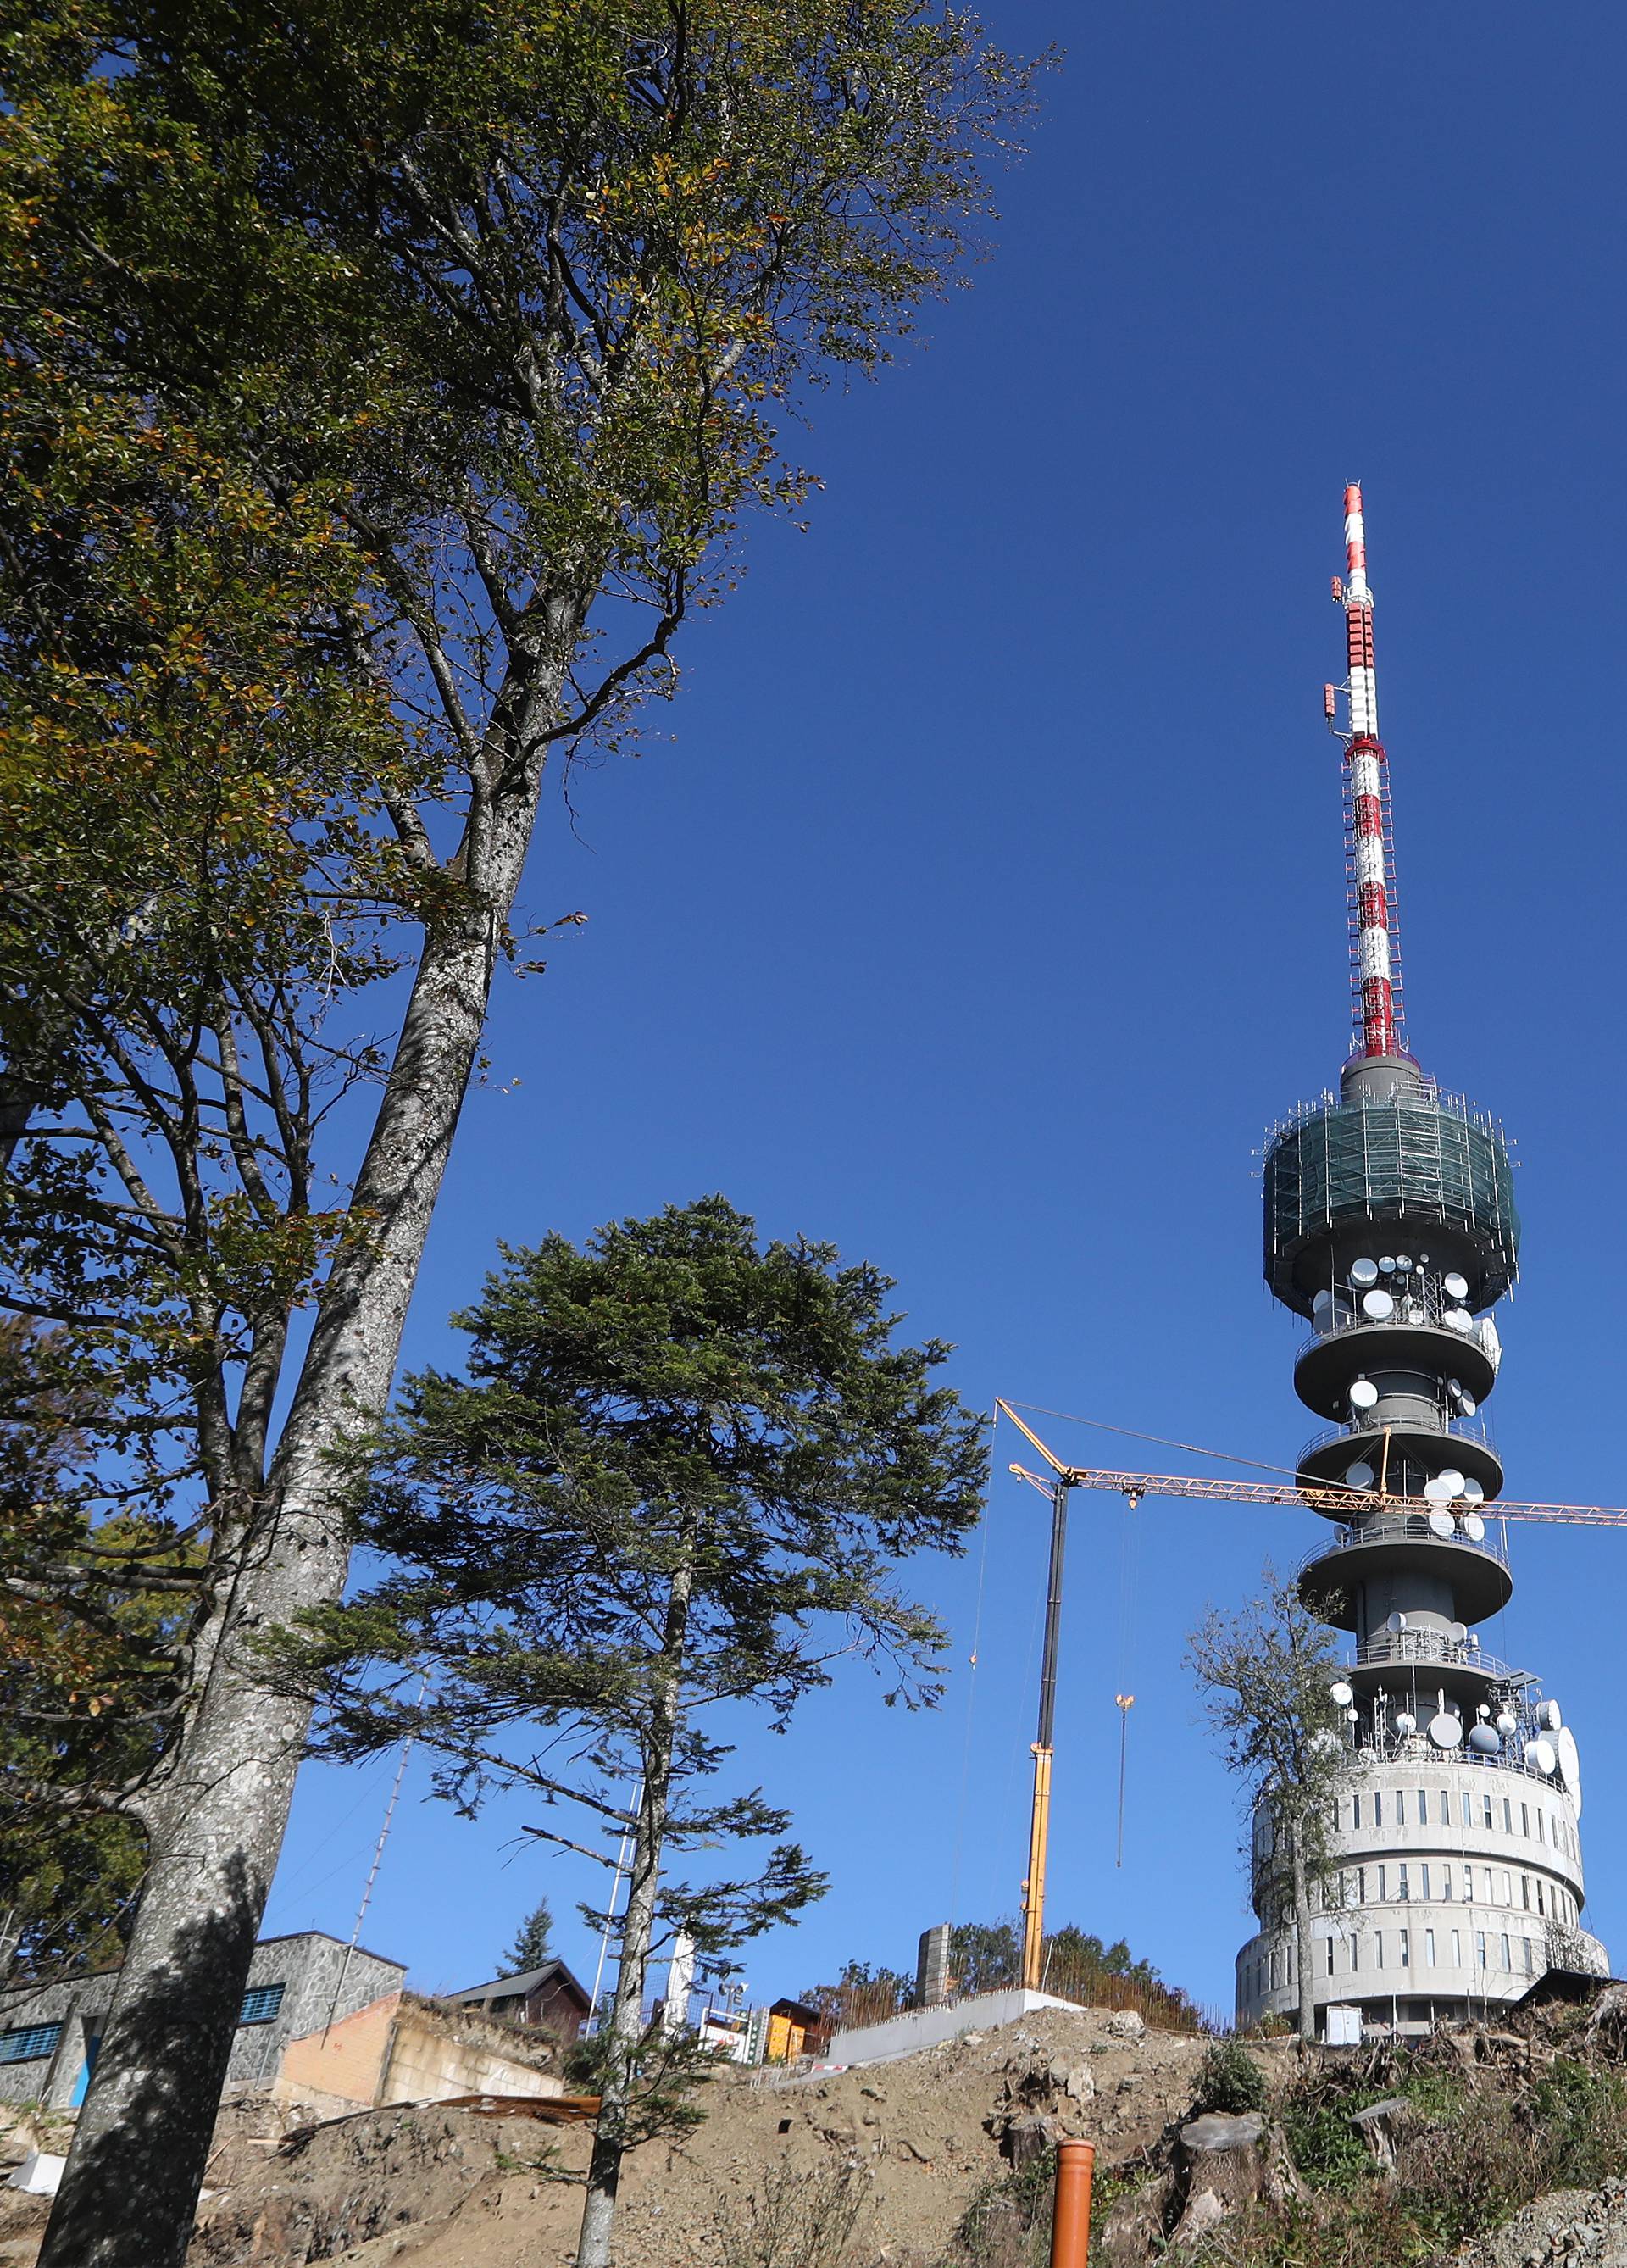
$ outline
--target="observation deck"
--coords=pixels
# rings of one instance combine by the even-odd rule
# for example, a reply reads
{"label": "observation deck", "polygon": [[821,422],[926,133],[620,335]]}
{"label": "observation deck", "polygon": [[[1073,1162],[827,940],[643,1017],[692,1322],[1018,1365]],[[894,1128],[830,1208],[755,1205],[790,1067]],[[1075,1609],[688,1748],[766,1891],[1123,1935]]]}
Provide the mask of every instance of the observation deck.
{"label": "observation deck", "polygon": [[1458,1420],[1449,1429],[1424,1423],[1336,1426],[1312,1437],[1300,1450],[1296,1480],[1301,1488],[1342,1484],[1354,1464],[1366,1464],[1377,1482],[1384,1480],[1391,1495],[1409,1496],[1421,1491],[1419,1475],[1428,1476],[1450,1467],[1478,1484],[1486,1504],[1502,1491],[1504,1472],[1500,1459],[1476,1421]]}
{"label": "observation deck", "polygon": [[1394,1226],[1428,1241],[1432,1262],[1461,1273],[1469,1281],[1468,1307],[1476,1312],[1491,1306],[1510,1287],[1516,1272],[1520,1229],[1506,1145],[1498,1125],[1462,1100],[1425,1086],[1416,1094],[1380,1101],[1340,1101],[1329,1094],[1302,1108],[1272,1132],[1264,1159],[1264,1275],[1276,1298],[1308,1317],[1316,1291],[1356,1252],[1371,1248],[1375,1228]]}
{"label": "observation deck", "polygon": [[1505,1552],[1488,1536],[1475,1540],[1451,1524],[1444,1533],[1425,1515],[1374,1514],[1358,1523],[1339,1526],[1332,1538],[1307,1557],[1298,1573],[1298,1589],[1306,1606],[1333,1628],[1371,1634],[1367,1642],[1376,1642],[1374,1600],[1389,1598],[1401,1578],[1416,1587],[1419,1575],[1437,1577],[1451,1603],[1452,1617],[1466,1624],[1483,1620],[1506,1605],[1513,1588]]}

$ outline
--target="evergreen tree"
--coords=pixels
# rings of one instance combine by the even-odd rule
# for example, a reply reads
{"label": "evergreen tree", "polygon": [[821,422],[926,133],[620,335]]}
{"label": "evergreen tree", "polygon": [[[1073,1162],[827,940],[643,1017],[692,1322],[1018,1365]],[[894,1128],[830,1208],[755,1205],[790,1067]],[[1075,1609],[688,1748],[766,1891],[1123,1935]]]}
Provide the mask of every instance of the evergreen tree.
{"label": "evergreen tree", "polygon": [[550,1960],[551,1911],[546,1901],[540,1901],[519,1928],[512,1942],[504,1956],[500,1974],[509,1977],[522,1975],[543,1967]]}
{"label": "evergreen tree", "polygon": [[[640,2128],[639,2083],[657,2051],[643,2023],[646,1970],[658,1945],[682,1927],[715,1970],[741,1940],[793,1914],[825,1886],[799,1845],[779,1841],[754,1875],[681,1881],[664,1872],[672,1852],[784,1835],[791,1820],[758,1791],[707,1792],[731,1752],[711,1721],[718,1712],[753,1704],[778,1728],[845,1657],[867,1660],[887,1678],[887,1700],[916,1707],[938,1699],[939,1625],[895,1587],[895,1563],[920,1550],[956,1551],[977,1513],[986,1463],[982,1422],[931,1378],[949,1349],[895,1344],[887,1278],[807,1241],[758,1246],[752,1222],[718,1197],[602,1228],[579,1250],[558,1234],[506,1257],[474,1309],[456,1321],[472,1339],[466,1378],[431,1371],[409,1380],[361,1504],[358,1535],[394,1568],[352,1602],[310,1616],[306,1645],[282,1648],[284,1672],[315,1693],[329,1754],[366,1756],[412,1732],[439,1756],[440,1791],[467,1808],[498,1785],[576,1808],[607,1870],[623,1835],[633,1844],[615,1986],[593,2054],[601,2101],[577,2257],[579,2268],[606,2268],[622,2155]],[[530,1832],[591,1855],[583,1828],[554,1826],[545,1810]]]}

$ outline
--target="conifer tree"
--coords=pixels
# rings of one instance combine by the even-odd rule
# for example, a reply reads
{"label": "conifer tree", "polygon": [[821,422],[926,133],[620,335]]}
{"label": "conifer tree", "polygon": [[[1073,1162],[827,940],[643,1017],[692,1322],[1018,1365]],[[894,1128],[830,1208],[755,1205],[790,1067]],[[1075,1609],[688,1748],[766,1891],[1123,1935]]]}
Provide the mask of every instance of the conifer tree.
{"label": "conifer tree", "polygon": [[658,1947],[681,1927],[714,1967],[744,1940],[793,1915],[824,1887],[799,1845],[778,1840],[754,1874],[675,1879],[674,1853],[785,1836],[791,1815],[755,1788],[709,1792],[728,1759],[727,1718],[749,1705],[779,1728],[845,1658],[868,1661],[884,1678],[886,1700],[915,1708],[939,1697],[939,1624],[896,1587],[896,1563],[923,1550],[955,1551],[977,1513],[986,1460],[982,1422],[932,1377],[949,1349],[896,1344],[887,1277],[806,1240],[759,1246],[751,1221],[718,1197],[602,1228],[579,1250],[558,1234],[513,1251],[459,1324],[471,1337],[467,1376],[428,1371],[409,1380],[362,1498],[357,1535],[393,1568],[351,1602],[308,1616],[306,1642],[281,1648],[284,1675],[315,1695],[325,1749],[341,1758],[371,1754],[409,1732],[439,1756],[439,1790],[467,1809],[496,1785],[528,1790],[541,1800],[529,1832],[611,1865],[624,1834],[632,1845],[616,1980],[596,2051],[601,2102],[577,2258],[578,2268],[607,2268],[622,2156],[640,2125],[640,2080],[664,2052],[644,2024],[646,1972]]}
{"label": "conifer tree", "polygon": [[552,1914],[547,1901],[540,1901],[519,1928],[510,1947],[503,1957],[501,1975],[519,1976],[541,1969],[551,1957]]}

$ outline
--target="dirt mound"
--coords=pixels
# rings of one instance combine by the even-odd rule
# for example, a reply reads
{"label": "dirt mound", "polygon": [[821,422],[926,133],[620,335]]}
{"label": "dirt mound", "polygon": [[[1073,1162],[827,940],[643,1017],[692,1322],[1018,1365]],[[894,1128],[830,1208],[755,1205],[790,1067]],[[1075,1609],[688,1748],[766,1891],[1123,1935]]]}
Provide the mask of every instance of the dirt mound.
{"label": "dirt mound", "polygon": [[[725,2229],[745,2228],[783,2170],[814,2179],[846,2166],[859,2169],[865,2193],[856,2257],[903,2264],[939,2260],[972,2195],[1025,2150],[1065,2133],[1090,2137],[1111,2161],[1149,2145],[1189,2103],[1204,2041],[1150,2031],[1141,2040],[1115,2036],[1108,2012],[1050,2012],[894,2061],[813,2078],[770,2073],[720,2077],[706,2089],[707,2121],[680,2146],[651,2145],[629,2161],[618,2216],[617,2268],[718,2268]],[[296,2135],[202,2209],[189,2268],[292,2268],[320,2260],[365,2268],[564,2268],[574,2250],[589,2144],[587,2132],[427,2107],[376,2111]]]}

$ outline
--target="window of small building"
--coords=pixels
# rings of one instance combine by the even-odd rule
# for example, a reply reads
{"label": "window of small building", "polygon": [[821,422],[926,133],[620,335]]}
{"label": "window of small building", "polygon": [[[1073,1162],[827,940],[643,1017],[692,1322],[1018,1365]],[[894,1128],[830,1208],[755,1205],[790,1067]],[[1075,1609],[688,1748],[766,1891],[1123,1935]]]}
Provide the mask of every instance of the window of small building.
{"label": "window of small building", "polygon": [[60,2021],[13,2028],[0,2034],[0,2065],[47,2058],[54,2052],[61,2037],[63,2024]]}
{"label": "window of small building", "polygon": [[238,2021],[239,2026],[270,2022],[278,2015],[285,1992],[285,1984],[280,1983],[252,1987],[244,1995]]}

